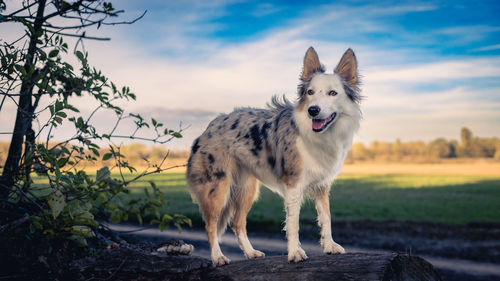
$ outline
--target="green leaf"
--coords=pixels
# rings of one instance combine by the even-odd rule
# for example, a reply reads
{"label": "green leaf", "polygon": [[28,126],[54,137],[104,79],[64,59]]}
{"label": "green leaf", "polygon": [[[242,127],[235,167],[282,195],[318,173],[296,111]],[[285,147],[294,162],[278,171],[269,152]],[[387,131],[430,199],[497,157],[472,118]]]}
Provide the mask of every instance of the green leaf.
{"label": "green leaf", "polygon": [[64,112],[60,111],[61,112],[57,112],[56,115],[62,117],[62,118],[66,118],[67,116],[68,115]]}
{"label": "green leaf", "polygon": [[88,246],[87,240],[83,237],[79,235],[72,235],[67,239],[69,239],[77,243],[79,246],[84,247]]}
{"label": "green leaf", "polygon": [[55,105],[55,111],[59,111],[63,109],[64,107],[63,103],[58,100],[56,100]]}
{"label": "green leaf", "polygon": [[57,160],[57,166],[61,168],[66,164],[69,159],[70,158],[61,158]]}
{"label": "green leaf", "polygon": [[76,226],[72,226],[71,231],[73,234],[82,236],[83,237],[88,238],[95,237],[95,235],[93,231],[92,231],[90,227],[86,226],[78,225],[74,225]]}
{"label": "green leaf", "polygon": [[115,211],[114,209],[110,216],[110,222],[116,224],[120,222],[121,220],[121,213],[122,213],[119,209],[115,209]]}
{"label": "green leaf", "polygon": [[79,128],[83,128],[84,124],[84,121],[82,117],[78,117],[77,122],[77,124]]}
{"label": "green leaf", "polygon": [[110,176],[110,172],[108,168],[109,167],[104,167],[99,170],[98,171],[96,177],[96,182],[99,182],[108,179]]}
{"label": "green leaf", "polygon": [[48,58],[52,58],[57,56],[59,52],[59,50],[55,49],[50,51],[48,56],[50,57]]}
{"label": "green leaf", "polygon": [[160,231],[162,231],[168,228],[169,224],[168,223],[160,222],[159,227]]}
{"label": "green leaf", "polygon": [[27,75],[27,73],[25,69],[22,65],[17,64],[13,66],[15,67],[17,71],[21,72],[22,75],[25,76]]}
{"label": "green leaf", "polygon": [[88,211],[87,211],[85,212],[84,212],[75,217],[74,222],[76,224],[78,224],[90,226],[97,226],[98,224],[99,223],[95,221],[93,214]]}
{"label": "green leaf", "polygon": [[52,194],[48,199],[48,204],[51,209],[51,213],[54,219],[56,219],[62,211],[66,205],[66,202],[64,196],[61,192],[61,191],[58,190]]}
{"label": "green leaf", "polygon": [[80,61],[83,61],[84,60],[84,56],[82,52],[80,51],[76,51],[76,55]]}
{"label": "green leaf", "polygon": [[[99,204],[103,204],[108,201],[109,198],[108,193],[104,192],[99,192],[97,197],[97,201]],[[109,210],[109,207],[108,208]]]}
{"label": "green leaf", "polygon": [[116,204],[112,203],[108,203],[106,206],[107,209],[113,211],[111,210],[116,210],[118,207]]}
{"label": "green leaf", "polygon": [[67,104],[66,103],[65,108],[71,110],[75,112],[79,112],[79,110],[73,106],[69,104]]}
{"label": "green leaf", "polygon": [[160,199],[153,199],[151,200],[151,204],[152,204],[159,207],[160,205],[161,207],[162,203]]}
{"label": "green leaf", "polygon": [[182,138],[182,137],[181,133],[177,132],[173,132],[171,135],[176,138]]}
{"label": "green leaf", "polygon": [[105,161],[111,158],[113,154],[111,153],[107,153],[103,155],[102,160]]}
{"label": "green leaf", "polygon": [[173,217],[167,214],[164,214],[162,218],[162,222],[171,222],[173,219]]}

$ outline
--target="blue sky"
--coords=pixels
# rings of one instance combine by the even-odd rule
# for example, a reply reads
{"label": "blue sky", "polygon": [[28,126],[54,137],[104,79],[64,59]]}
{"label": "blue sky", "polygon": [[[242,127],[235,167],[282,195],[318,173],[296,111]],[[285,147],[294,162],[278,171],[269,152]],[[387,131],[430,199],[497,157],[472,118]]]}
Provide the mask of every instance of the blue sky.
{"label": "blue sky", "polygon": [[266,2],[254,1],[128,1],[114,1],[115,7],[126,10],[125,18],[132,18],[147,10],[145,17],[136,24],[89,30],[87,34],[103,34],[114,38],[109,42],[87,42],[85,46],[90,55],[90,62],[100,68],[119,84],[128,85],[137,94],[138,102],[127,106],[130,110],[142,112],[146,116],[153,115],[171,126],[178,126],[179,122],[190,125],[184,140],[172,145],[182,148],[188,147],[193,138],[200,133],[212,118],[221,112],[230,112],[234,107],[245,106],[264,107],[273,94],[283,94],[294,100],[303,56],[308,46],[314,46],[328,71],[332,71],[344,51],[350,47],[356,52],[363,81],[363,93],[366,97],[362,104],[364,119],[355,141],[369,142],[375,140],[430,140],[439,137],[458,139],[460,127],[467,126],[478,136],[500,136],[500,1],[494,1],[279,1]]}
{"label": "blue sky", "polygon": [[[172,25],[180,30],[173,31],[166,27],[137,33],[137,39],[152,42],[161,38],[166,39],[171,35],[178,36],[180,32],[184,38],[213,41],[220,46],[226,46],[248,42],[270,35],[277,30],[296,27],[301,24],[305,25],[319,19],[323,25],[305,35],[312,40],[340,41],[346,44],[360,44],[375,45],[382,48],[403,48],[416,49],[435,58],[443,56],[450,57],[500,55],[500,4],[496,1],[413,1],[409,2],[399,1],[341,1],[337,3],[330,1],[275,1],[271,2],[249,1],[215,1],[210,4],[194,1],[157,1],[141,2],[134,1],[125,6],[127,10],[142,10],[147,9],[149,14],[143,21],[131,28],[139,31],[148,26]],[[178,54],[174,48],[162,48],[158,54],[169,55]]]}

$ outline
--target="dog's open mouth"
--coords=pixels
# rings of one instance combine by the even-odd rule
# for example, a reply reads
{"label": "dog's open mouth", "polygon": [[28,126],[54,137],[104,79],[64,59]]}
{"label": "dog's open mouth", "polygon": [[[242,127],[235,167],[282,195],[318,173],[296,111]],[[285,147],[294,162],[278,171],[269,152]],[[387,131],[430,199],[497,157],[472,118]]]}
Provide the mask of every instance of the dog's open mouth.
{"label": "dog's open mouth", "polygon": [[315,132],[320,132],[324,130],[335,118],[337,114],[335,111],[334,113],[327,118],[325,119],[312,119],[312,130]]}

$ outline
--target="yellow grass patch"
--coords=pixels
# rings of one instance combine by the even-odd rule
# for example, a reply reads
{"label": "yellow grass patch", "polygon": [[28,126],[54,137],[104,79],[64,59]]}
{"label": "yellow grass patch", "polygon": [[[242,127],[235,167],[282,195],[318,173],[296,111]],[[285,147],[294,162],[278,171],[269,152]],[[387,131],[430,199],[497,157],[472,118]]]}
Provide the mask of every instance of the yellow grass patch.
{"label": "yellow grass patch", "polygon": [[343,165],[342,174],[429,174],[452,175],[472,175],[495,176],[500,176],[500,162],[478,159],[480,160],[472,160],[464,162],[451,161],[447,162],[435,163],[382,163],[371,162],[350,164]]}
{"label": "yellow grass patch", "polygon": [[[341,174],[429,174],[452,175],[471,175],[494,176],[500,176],[500,162],[489,159],[462,159],[460,160],[455,159],[447,161],[442,159],[439,163],[398,163],[376,162],[368,162],[346,163],[342,170]],[[167,170],[166,172],[177,173],[184,173],[186,170],[185,164],[187,163],[187,159],[181,158],[172,158],[165,161],[163,168],[167,168],[175,166],[183,166]],[[84,168],[87,172],[96,171],[102,167],[89,166]],[[134,166],[139,172],[144,170],[148,167],[138,166]],[[115,167],[113,172],[119,172]]]}

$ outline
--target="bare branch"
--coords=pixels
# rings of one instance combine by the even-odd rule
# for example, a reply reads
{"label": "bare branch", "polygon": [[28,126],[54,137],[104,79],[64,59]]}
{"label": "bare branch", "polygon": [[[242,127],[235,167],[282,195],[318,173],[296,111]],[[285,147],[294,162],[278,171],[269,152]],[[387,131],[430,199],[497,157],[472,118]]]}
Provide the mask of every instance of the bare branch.
{"label": "bare branch", "polygon": [[102,25],[115,25],[128,24],[132,24],[143,18],[147,12],[147,10],[145,10],[140,16],[131,21],[112,22],[108,23],[104,22],[102,22]]}
{"label": "bare branch", "polygon": [[21,218],[14,221],[5,225],[0,226],[0,233],[2,233],[6,230],[17,227],[22,224],[29,220],[30,220],[30,216],[26,215],[22,217]]}
{"label": "bare branch", "polygon": [[[98,20],[92,20],[86,19],[84,23],[78,25],[68,26],[62,27],[53,25],[49,23],[45,24],[44,27],[49,28],[62,30],[75,29],[80,29],[88,27],[95,25],[117,25],[128,24],[132,24],[143,18],[147,12],[147,10],[145,10],[140,16],[130,21],[112,22],[105,22],[103,21],[107,18],[104,17]],[[73,18],[79,18],[77,17],[70,17]]]}
{"label": "bare branch", "polygon": [[108,37],[98,37],[86,36],[84,31],[81,35],[75,34],[66,33],[60,32],[47,30],[47,32],[57,34],[59,35],[73,37],[85,39],[103,41],[108,41],[111,39]]}
{"label": "bare branch", "polygon": [[20,9],[13,12],[6,17],[12,17],[17,14],[26,10],[30,10],[28,9],[38,3],[35,1],[30,4],[26,6],[24,6],[24,0],[23,3],[23,8],[20,8]]}

